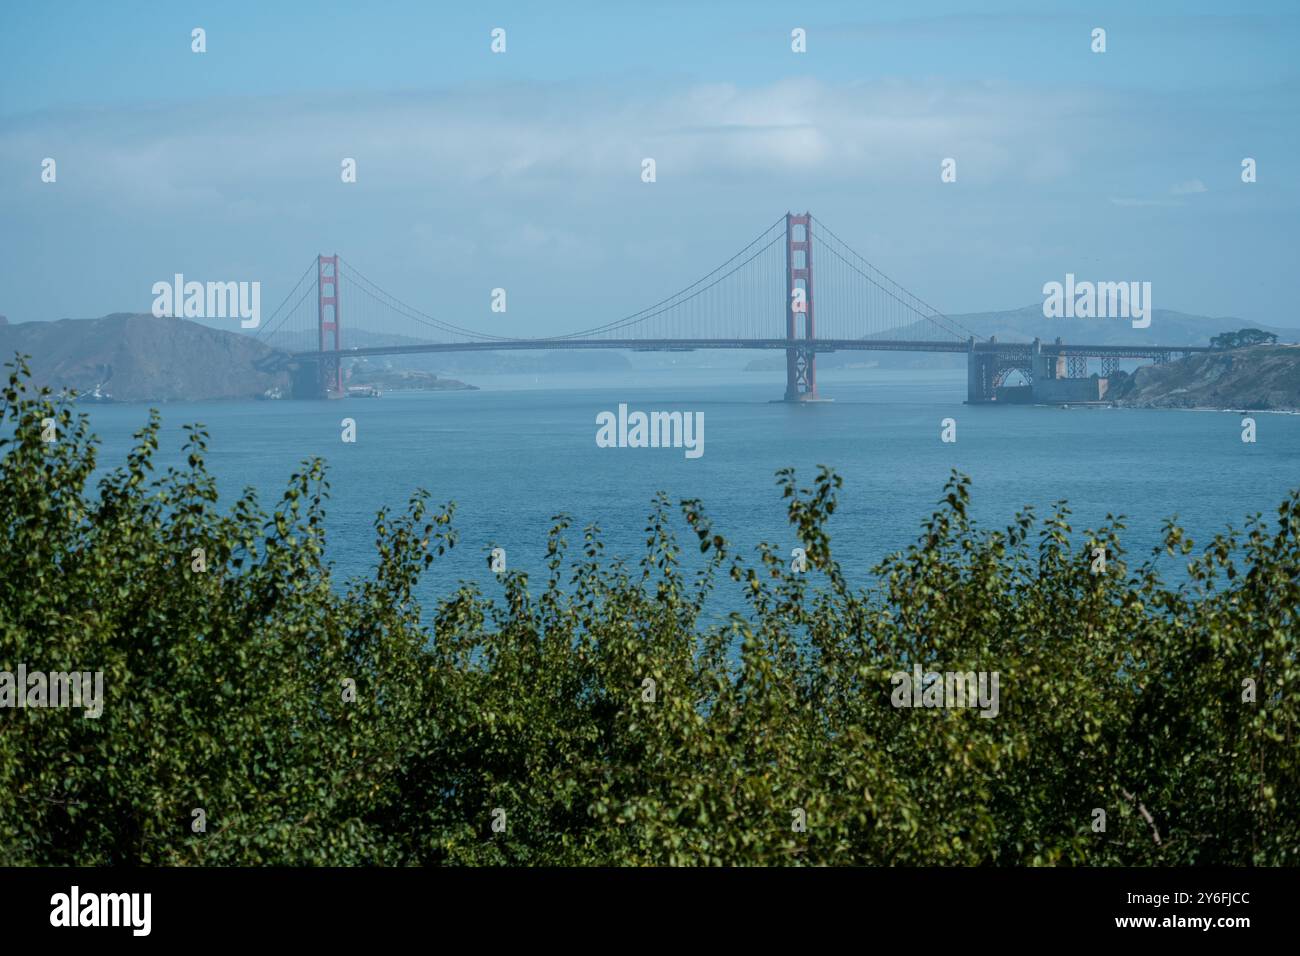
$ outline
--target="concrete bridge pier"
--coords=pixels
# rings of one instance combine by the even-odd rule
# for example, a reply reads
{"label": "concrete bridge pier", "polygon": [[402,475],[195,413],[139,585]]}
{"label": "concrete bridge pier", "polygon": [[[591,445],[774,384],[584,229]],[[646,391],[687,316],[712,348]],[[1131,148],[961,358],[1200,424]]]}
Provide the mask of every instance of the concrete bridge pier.
{"label": "concrete bridge pier", "polygon": [[290,395],[297,399],[327,400],[343,398],[345,393],[341,383],[341,364],[339,358],[326,356],[320,359],[314,357],[302,359],[293,363],[289,368],[290,376]]}
{"label": "concrete bridge pier", "polygon": [[[997,370],[997,355],[994,351],[980,352],[975,351],[975,339],[973,335],[968,341],[968,385],[967,404],[977,404],[995,401],[995,382]],[[990,345],[996,342],[995,337],[990,337]]]}
{"label": "concrete bridge pier", "polygon": [[[1039,338],[1035,338],[1031,349],[1031,360],[1032,378],[1035,383],[1069,377],[1066,357],[1059,353],[1055,356],[1045,355],[1042,349],[1042,343]],[[1063,345],[1063,340],[1057,336],[1054,344],[1058,346]]]}

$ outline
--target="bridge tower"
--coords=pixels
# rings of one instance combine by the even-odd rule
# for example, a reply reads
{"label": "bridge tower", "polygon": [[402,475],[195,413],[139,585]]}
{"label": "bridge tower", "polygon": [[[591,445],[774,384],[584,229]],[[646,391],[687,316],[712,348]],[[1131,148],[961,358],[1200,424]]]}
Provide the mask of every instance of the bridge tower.
{"label": "bridge tower", "polygon": [[[787,213],[786,220],[787,257],[785,298],[787,354],[787,385],[784,400],[788,402],[816,401],[814,294],[813,290],[811,214],[806,212],[801,215]],[[796,238],[796,228],[802,228],[802,238]],[[802,290],[802,303],[796,294],[796,290]],[[802,315],[803,327],[799,328],[799,320]]]}
{"label": "bridge tower", "polygon": [[[318,319],[319,351],[341,351],[341,338],[338,275],[338,255],[327,256],[318,254]],[[342,398],[344,393],[341,359],[336,356],[332,358],[321,358],[318,364],[320,396],[326,398]]]}

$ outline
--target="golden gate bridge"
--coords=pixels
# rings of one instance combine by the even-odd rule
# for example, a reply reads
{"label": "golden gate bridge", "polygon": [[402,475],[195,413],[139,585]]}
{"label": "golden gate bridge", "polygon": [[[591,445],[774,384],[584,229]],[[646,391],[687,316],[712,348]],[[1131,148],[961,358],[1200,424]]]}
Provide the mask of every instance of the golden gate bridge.
{"label": "golden gate bridge", "polygon": [[[257,334],[281,347],[294,373],[295,396],[326,398],[344,395],[343,360],[370,356],[513,350],[612,349],[690,351],[701,349],[784,350],[786,357],[786,402],[818,401],[816,358],[819,353],[843,351],[885,351],[966,353],[969,402],[1052,400],[1055,395],[1086,401],[1090,394],[1089,360],[1099,360],[1103,380],[1126,358],[1167,362],[1177,355],[1210,350],[1202,346],[1067,344],[1061,341],[1005,342],[980,338],[961,323],[940,313],[867,261],[821,221],[806,213],[784,215],[711,272],[650,306],[601,324],[561,335],[533,338],[506,337],[460,326],[398,300],[340,256],[319,254]],[[417,342],[353,347],[344,346],[345,327]],[[1014,371],[1029,384],[1011,389],[1003,384]]]}

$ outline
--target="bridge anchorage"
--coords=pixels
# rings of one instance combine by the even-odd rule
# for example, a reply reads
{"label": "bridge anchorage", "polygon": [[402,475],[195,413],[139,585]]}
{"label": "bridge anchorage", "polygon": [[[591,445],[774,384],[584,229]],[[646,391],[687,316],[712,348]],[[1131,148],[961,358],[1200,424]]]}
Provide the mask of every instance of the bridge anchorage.
{"label": "bridge anchorage", "polygon": [[[968,385],[967,404],[1000,403],[1073,404],[1104,403],[1109,390],[1109,381],[1119,369],[1120,362],[1125,359],[1149,360],[1159,364],[1169,363],[1175,353],[1182,355],[1209,350],[1208,347],[1133,346],[1066,344],[1059,337],[1049,344],[1035,338],[1032,343],[998,343],[994,336],[982,343],[972,337],[967,341],[968,361]],[[1100,360],[1100,373],[1089,375],[1090,359]],[[1012,371],[1019,374],[1024,384],[1006,385]]]}
{"label": "bridge anchorage", "polygon": [[[591,328],[551,337],[520,339],[457,326],[400,301],[336,255],[319,255],[258,333],[292,369],[294,397],[339,398],[347,394],[344,358],[481,351],[604,349],[675,352],[708,349],[784,351],[786,384],[782,402],[805,404],[823,401],[817,389],[817,352],[852,351],[932,352],[967,355],[967,403],[1079,403],[1105,400],[1108,382],[1122,359],[1169,361],[1175,356],[1209,349],[1191,346],[1101,346],[1044,342],[1006,343],[981,338],[956,320],[942,314],[876,268],[813,215],[788,212],[717,268],[652,306]],[[346,285],[350,328],[362,333],[367,344],[345,349],[341,306]],[[1100,375],[1089,376],[1089,360],[1100,359]],[[817,270],[814,284],[814,232],[817,237]]]}

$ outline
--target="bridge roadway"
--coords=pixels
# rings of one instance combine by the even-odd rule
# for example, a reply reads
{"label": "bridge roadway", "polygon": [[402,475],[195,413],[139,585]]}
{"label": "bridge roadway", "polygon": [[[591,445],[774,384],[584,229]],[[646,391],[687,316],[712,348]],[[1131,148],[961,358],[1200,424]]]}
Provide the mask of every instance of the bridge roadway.
{"label": "bridge roadway", "polygon": [[816,339],[812,341],[783,338],[757,339],[733,338],[711,339],[592,339],[555,338],[420,344],[416,345],[360,347],[338,350],[291,352],[294,358],[307,361],[386,355],[514,350],[605,349],[694,351],[702,349],[761,350],[810,349],[819,353],[841,351],[890,351],[993,354],[1010,356],[1023,354],[1038,346],[1043,356],[1148,359],[1164,360],[1172,355],[1213,351],[1209,346],[1131,345],[1089,345],[1072,343],[967,341],[928,341],[873,339]]}

